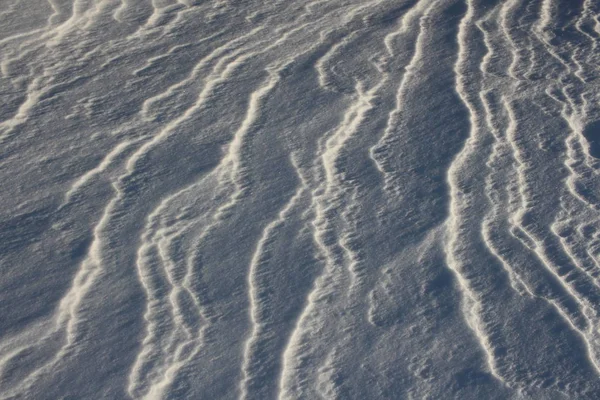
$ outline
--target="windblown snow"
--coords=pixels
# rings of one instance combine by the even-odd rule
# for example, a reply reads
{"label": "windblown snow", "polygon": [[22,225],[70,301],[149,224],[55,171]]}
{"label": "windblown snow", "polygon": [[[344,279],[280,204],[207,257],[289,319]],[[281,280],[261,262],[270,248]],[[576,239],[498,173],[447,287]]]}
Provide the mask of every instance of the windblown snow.
{"label": "windblown snow", "polygon": [[0,12],[0,399],[361,399],[600,399],[600,1],[584,0],[2,0]]}

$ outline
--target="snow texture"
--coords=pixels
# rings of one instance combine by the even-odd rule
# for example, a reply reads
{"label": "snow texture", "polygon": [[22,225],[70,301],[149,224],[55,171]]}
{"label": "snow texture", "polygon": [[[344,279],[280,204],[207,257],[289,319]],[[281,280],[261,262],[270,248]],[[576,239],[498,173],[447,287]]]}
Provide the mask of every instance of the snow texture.
{"label": "snow texture", "polygon": [[0,17],[0,399],[310,399],[600,399],[600,1],[589,0],[1,0]]}

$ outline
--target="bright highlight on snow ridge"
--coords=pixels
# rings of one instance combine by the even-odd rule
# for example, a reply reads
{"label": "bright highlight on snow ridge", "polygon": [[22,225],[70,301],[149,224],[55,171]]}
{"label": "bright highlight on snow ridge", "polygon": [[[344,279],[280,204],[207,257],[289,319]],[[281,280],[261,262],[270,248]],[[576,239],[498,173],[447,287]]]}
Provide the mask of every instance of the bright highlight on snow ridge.
{"label": "bright highlight on snow ridge", "polygon": [[8,0],[0,12],[0,270],[0,399],[595,399],[600,398],[600,63],[600,4],[592,0],[317,0],[313,1],[151,0]]}

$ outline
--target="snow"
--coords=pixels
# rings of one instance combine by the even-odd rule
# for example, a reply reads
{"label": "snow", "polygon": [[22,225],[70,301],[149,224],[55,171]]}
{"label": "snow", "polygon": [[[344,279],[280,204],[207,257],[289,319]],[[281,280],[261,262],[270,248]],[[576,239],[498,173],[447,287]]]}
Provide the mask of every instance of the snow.
{"label": "snow", "polygon": [[600,4],[592,0],[245,0],[5,0],[0,17],[0,399],[600,399],[600,168],[598,141],[600,121]]}

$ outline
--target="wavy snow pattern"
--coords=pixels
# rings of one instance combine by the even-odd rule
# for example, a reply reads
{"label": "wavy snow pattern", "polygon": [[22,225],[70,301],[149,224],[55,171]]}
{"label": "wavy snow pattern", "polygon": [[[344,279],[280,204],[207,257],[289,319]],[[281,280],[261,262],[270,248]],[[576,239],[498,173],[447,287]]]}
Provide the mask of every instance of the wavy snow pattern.
{"label": "wavy snow pattern", "polygon": [[0,399],[318,399],[600,399],[600,68],[600,4],[592,0],[311,0],[303,1],[159,0],[8,0],[0,12],[0,175],[2,208],[0,214]]}

